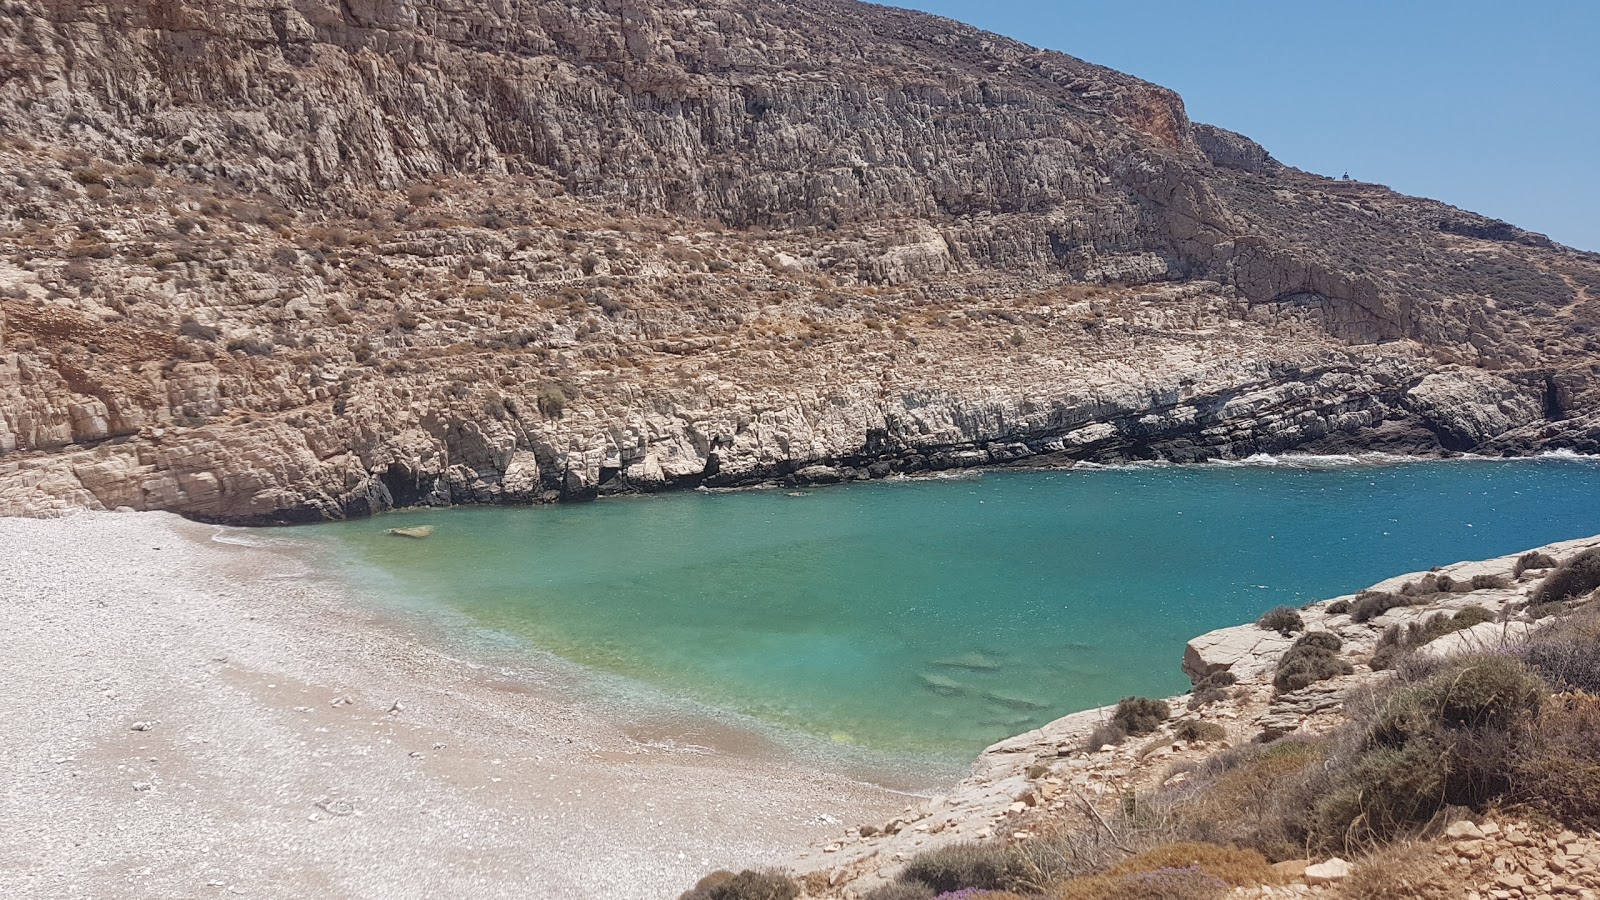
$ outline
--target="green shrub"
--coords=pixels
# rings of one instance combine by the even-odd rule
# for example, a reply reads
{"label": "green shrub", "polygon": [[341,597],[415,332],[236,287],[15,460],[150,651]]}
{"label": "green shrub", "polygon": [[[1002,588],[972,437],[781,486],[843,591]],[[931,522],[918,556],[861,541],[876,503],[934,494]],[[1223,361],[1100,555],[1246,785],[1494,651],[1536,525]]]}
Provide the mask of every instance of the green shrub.
{"label": "green shrub", "polygon": [[1164,701],[1141,697],[1128,697],[1119,702],[1111,718],[1113,723],[1121,726],[1127,735],[1138,735],[1152,733],[1171,716],[1170,706]]}
{"label": "green shrub", "polygon": [[680,900],[793,900],[800,895],[799,886],[787,876],[778,872],[767,870],[760,871],[746,870],[737,874],[725,871],[714,872],[704,877],[689,891],[680,896]]}
{"label": "green shrub", "polygon": [[1600,587],[1600,548],[1592,548],[1577,555],[1560,565],[1543,580],[1530,598],[1530,604],[1535,605],[1559,602],[1585,595]]}
{"label": "green shrub", "polygon": [[1557,561],[1549,555],[1539,551],[1531,551],[1519,557],[1513,568],[1513,577],[1520,577],[1526,570],[1537,569],[1553,568],[1557,566]]}
{"label": "green shrub", "polygon": [[1329,632],[1308,632],[1300,637],[1280,659],[1274,679],[1274,685],[1281,692],[1290,692],[1302,689],[1315,682],[1351,673],[1354,669],[1336,654],[1342,646],[1341,638]]}
{"label": "green shrub", "polygon": [[1303,619],[1295,608],[1285,605],[1280,605],[1263,615],[1256,624],[1262,630],[1275,631],[1287,637],[1295,632],[1302,631],[1304,627]]}
{"label": "green shrub", "polygon": [[1451,620],[1452,630],[1462,630],[1482,623],[1496,621],[1496,615],[1482,606],[1472,605],[1463,608],[1455,613]]}
{"label": "green shrub", "polygon": [[937,894],[972,888],[987,890],[1009,890],[1027,883],[1029,869],[1027,861],[1017,850],[1005,845],[994,845],[965,842],[918,854],[908,862],[898,877],[900,883],[925,885]]}
{"label": "green shrub", "polygon": [[1546,686],[1531,672],[1511,656],[1481,656],[1450,661],[1413,683],[1404,672],[1394,685],[1353,708],[1352,737],[1324,770],[1327,786],[1315,804],[1313,829],[1321,842],[1333,848],[1363,847],[1389,840],[1407,829],[1429,821],[1448,804],[1477,807],[1507,794],[1513,784],[1512,774],[1533,718],[1539,711]]}
{"label": "green shrub", "polygon": [[1351,609],[1351,602],[1347,600],[1339,600],[1329,603],[1326,607],[1326,612],[1331,615],[1348,614]]}

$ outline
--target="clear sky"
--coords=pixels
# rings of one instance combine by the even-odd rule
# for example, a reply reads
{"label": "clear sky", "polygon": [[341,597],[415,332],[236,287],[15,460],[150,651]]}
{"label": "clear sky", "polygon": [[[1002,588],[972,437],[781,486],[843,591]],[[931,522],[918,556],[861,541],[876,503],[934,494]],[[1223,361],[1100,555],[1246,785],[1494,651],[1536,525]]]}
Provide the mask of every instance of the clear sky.
{"label": "clear sky", "polygon": [[928,11],[1119,70],[1174,89],[1184,97],[1191,118],[1247,134],[1287,164],[1336,178],[1342,173],[1500,218],[1582,249],[1600,251],[1600,0],[1350,0],[1316,3],[1286,0],[894,0],[893,5]]}

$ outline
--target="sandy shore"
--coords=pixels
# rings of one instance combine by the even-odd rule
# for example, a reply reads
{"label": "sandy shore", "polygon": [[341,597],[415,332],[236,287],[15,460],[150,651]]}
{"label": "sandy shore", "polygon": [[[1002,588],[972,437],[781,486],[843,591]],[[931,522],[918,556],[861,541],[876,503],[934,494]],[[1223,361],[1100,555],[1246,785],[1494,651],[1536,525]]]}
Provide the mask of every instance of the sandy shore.
{"label": "sandy shore", "polygon": [[0,620],[5,686],[0,699],[6,734],[0,756],[0,896],[81,898],[280,897],[672,898],[709,869],[769,864],[857,822],[879,822],[905,808],[908,797],[835,775],[744,735],[684,734],[574,702],[557,678],[532,671],[506,672],[452,657],[441,646],[350,602],[291,554],[218,542],[219,530],[165,514],[83,514],[50,521],[0,519]]}

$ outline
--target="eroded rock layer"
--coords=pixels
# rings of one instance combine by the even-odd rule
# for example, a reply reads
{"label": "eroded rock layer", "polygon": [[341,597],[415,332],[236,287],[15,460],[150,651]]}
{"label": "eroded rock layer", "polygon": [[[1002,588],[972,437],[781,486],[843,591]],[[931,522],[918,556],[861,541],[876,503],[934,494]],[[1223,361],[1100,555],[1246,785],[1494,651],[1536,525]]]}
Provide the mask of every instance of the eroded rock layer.
{"label": "eroded rock layer", "polygon": [[106,2],[0,2],[0,512],[36,514],[76,507],[164,508],[215,521],[288,522],[358,515],[409,503],[521,502],[778,478],[825,481],[1022,460],[1199,459],[1298,449],[1515,452],[1600,448],[1592,355],[1600,260],[1501,222],[1364,183],[1331,181],[1283,166],[1248,138],[1189,121],[1176,94],[1124,75],[922,14],[832,0],[590,3],[433,0]]}

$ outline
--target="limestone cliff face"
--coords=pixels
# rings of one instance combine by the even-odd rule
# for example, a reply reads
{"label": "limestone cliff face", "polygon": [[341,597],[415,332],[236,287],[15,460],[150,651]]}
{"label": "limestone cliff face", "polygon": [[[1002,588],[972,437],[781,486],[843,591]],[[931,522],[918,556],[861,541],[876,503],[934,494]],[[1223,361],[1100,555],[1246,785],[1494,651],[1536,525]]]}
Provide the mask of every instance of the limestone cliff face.
{"label": "limestone cliff face", "polygon": [[926,15],[846,2],[390,0],[108,3],[7,0],[0,30],[0,513],[127,505],[239,522],[319,520],[421,502],[514,502],[786,477],[821,481],[1025,459],[1203,458],[1295,449],[1494,450],[1598,446],[1590,353],[1600,261],[1514,227],[1369,184],[1330,181],[1284,167],[1247,137],[1189,122],[1175,94],[1124,75]]}

